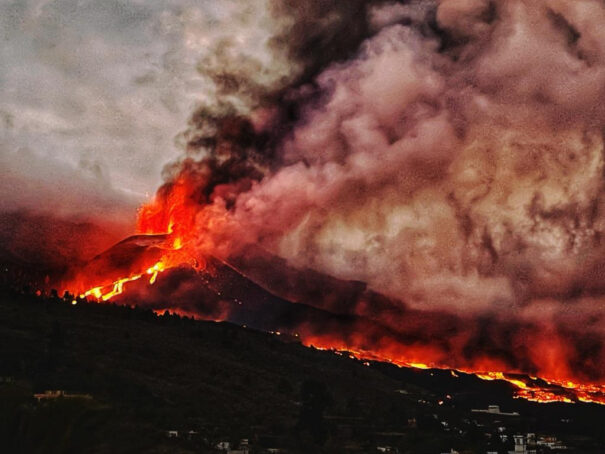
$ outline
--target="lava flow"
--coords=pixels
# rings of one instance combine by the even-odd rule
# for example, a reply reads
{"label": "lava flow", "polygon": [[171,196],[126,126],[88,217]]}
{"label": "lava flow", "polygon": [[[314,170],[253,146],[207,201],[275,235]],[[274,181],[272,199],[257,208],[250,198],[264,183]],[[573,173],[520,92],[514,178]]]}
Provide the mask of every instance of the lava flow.
{"label": "lava flow", "polygon": [[570,381],[521,376],[516,377],[500,372],[488,372],[486,373],[475,373],[480,378],[486,380],[502,380],[510,383],[517,388],[516,397],[532,401],[544,403],[557,402],[572,403],[578,401],[589,403],[594,403],[605,405],[605,385],[583,384],[575,383]]}
{"label": "lava flow", "polygon": [[[174,238],[170,235],[149,235],[136,236],[126,241],[133,242],[157,242],[151,253],[132,263],[127,256],[130,250],[119,251],[126,256],[120,258],[120,262],[127,261],[126,266],[110,268],[105,276],[102,271],[94,270],[95,266],[102,270],[108,265],[104,263],[98,264],[93,260],[92,264],[79,271],[76,277],[66,284],[66,292],[76,290],[75,294],[82,298],[94,299],[101,302],[105,302],[125,292],[128,284],[146,278],[151,286],[155,283],[159,274],[169,269],[181,266],[189,266],[199,270],[204,262],[195,258],[183,247],[182,239],[178,237]],[[121,273],[116,278],[115,273]]]}
{"label": "lava flow", "polygon": [[92,297],[96,298],[97,300],[106,301],[113,297],[123,293],[125,284],[139,279],[145,275],[150,275],[149,284],[154,284],[157,278],[158,274],[166,269],[166,266],[161,260],[146,270],[145,273],[136,274],[131,276],[119,279],[111,284],[110,283],[111,290],[106,292],[103,290],[107,287],[101,286],[95,287],[86,291],[80,295],[81,298]]}
{"label": "lava flow", "polygon": [[483,380],[490,381],[505,381],[514,387],[514,397],[540,403],[574,403],[581,402],[605,405],[605,385],[599,384],[582,384],[564,380],[550,379],[534,377],[520,373],[515,373],[473,370],[462,368],[453,368],[443,365],[427,364],[400,357],[386,357],[379,352],[361,351],[349,348],[340,343],[326,343],[317,338],[310,340],[303,339],[303,344],[322,350],[331,351],[341,356],[344,351],[352,358],[392,363],[400,367],[404,367],[420,369],[443,369],[452,371],[452,376],[458,376],[454,371],[473,375]]}

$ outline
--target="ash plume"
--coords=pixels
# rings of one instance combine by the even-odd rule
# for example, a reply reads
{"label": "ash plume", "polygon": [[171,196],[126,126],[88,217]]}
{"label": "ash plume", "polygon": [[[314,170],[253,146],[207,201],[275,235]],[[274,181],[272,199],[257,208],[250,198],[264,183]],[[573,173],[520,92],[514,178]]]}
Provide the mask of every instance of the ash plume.
{"label": "ash plume", "polygon": [[[552,351],[545,340],[556,337],[566,370],[576,366],[591,376],[605,377],[602,273],[604,250],[603,158],[605,117],[605,7],[601,1],[456,0],[395,2],[253,1],[242,13],[243,23],[265,24],[264,41],[247,40],[245,31],[212,41],[198,65],[211,93],[190,118],[189,128],[178,138],[186,153],[165,171],[166,182],[155,199],[156,211],[166,214],[176,188],[187,187],[182,201],[192,222],[181,230],[193,232],[199,251],[233,261],[250,251],[249,244],[255,244],[300,270],[308,269],[341,279],[359,281],[390,298],[389,310],[369,309],[357,298],[344,311],[362,313],[391,331],[403,333],[406,310],[435,311],[477,321],[457,330],[449,348],[464,356],[464,345],[486,346],[482,325],[519,326],[518,333],[498,336],[492,341],[515,357],[540,362],[539,351]],[[589,349],[576,342],[580,333],[591,339]],[[257,281],[272,281],[257,270]],[[355,325],[343,337],[355,337]]]}

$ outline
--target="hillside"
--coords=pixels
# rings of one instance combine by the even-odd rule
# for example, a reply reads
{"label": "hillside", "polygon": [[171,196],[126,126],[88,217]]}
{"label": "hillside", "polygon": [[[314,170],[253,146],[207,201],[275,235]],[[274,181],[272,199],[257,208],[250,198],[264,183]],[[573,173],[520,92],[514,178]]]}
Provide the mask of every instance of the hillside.
{"label": "hillside", "polygon": [[[159,316],[148,310],[81,302],[76,305],[58,298],[41,298],[4,291],[0,303],[0,391],[1,395],[0,436],[4,452],[27,453],[212,452],[218,442],[227,441],[235,446],[243,439],[248,439],[253,453],[280,448],[286,452],[377,452],[377,447],[389,446],[410,453],[441,453],[454,448],[462,452],[506,451],[512,447],[512,432],[535,432],[556,435],[583,452],[598,452],[605,442],[599,428],[605,414],[605,408],[593,405],[536,404],[512,399],[508,384],[482,381],[472,376],[454,375],[447,371],[420,371],[351,359],[346,355],[303,347],[293,339],[223,323],[198,321],[167,314]],[[508,412],[517,411],[522,415],[500,423],[469,411],[495,403]],[[47,390],[61,390],[83,397],[34,400],[32,395]],[[511,436],[505,443],[497,434],[500,424]],[[174,429],[180,436],[169,439],[166,432]]]}

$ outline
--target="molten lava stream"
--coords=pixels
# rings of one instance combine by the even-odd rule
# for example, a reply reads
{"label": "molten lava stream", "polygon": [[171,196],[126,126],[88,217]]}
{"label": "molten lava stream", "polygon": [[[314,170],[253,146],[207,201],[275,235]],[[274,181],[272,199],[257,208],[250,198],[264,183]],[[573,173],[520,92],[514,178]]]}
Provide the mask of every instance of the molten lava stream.
{"label": "molten lava stream", "polygon": [[[149,282],[152,286],[157,278],[158,274],[169,268],[161,260],[147,269],[144,273],[135,274],[128,277],[122,278],[115,281],[111,284],[104,286],[100,286],[94,287],[80,294],[81,298],[93,297],[100,301],[107,301],[112,298],[123,293],[124,291],[124,285],[129,282],[135,281],[140,279],[146,275],[150,275]],[[111,288],[106,292],[103,290]]]}
{"label": "molten lava stream", "polygon": [[371,360],[391,363],[401,367],[407,367],[421,369],[428,369],[433,368],[453,371],[453,375],[457,376],[454,371],[474,375],[483,380],[491,381],[498,380],[505,381],[512,385],[515,389],[514,397],[540,403],[551,403],[555,402],[568,403],[584,402],[605,405],[605,384],[583,384],[561,379],[531,377],[523,374],[494,371],[486,371],[467,369],[456,369],[443,365],[426,364],[413,359],[387,357],[379,352],[360,350],[346,346],[341,343],[311,337],[305,340],[303,335],[303,343],[307,346],[311,346],[318,349],[332,351],[337,354],[348,353],[350,357],[362,360]]}

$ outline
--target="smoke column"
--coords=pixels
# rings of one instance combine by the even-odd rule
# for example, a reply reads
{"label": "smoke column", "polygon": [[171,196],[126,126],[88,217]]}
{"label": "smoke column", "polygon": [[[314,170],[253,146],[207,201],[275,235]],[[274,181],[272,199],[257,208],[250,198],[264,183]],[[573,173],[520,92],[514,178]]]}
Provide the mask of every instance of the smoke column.
{"label": "smoke column", "polygon": [[[405,310],[435,311],[474,321],[465,329],[457,327],[448,347],[452,351],[489,334],[489,325],[506,326],[490,341],[528,361],[523,368],[601,378],[605,376],[604,270],[603,137],[605,122],[605,7],[602,1],[459,0],[392,2],[256,1],[234,13],[242,30],[223,36],[197,36],[206,49],[198,68],[211,90],[191,117],[188,129],[177,138],[186,152],[165,170],[165,181],[154,202],[142,210],[139,230],[170,221],[175,211],[185,212],[187,220],[174,228],[193,233],[198,251],[227,259],[250,253],[252,243],[301,270],[308,269],[343,279],[361,281],[393,300],[387,312],[353,303],[347,312],[369,314],[387,330],[403,333]],[[260,25],[267,35],[257,39],[248,32]]]}

